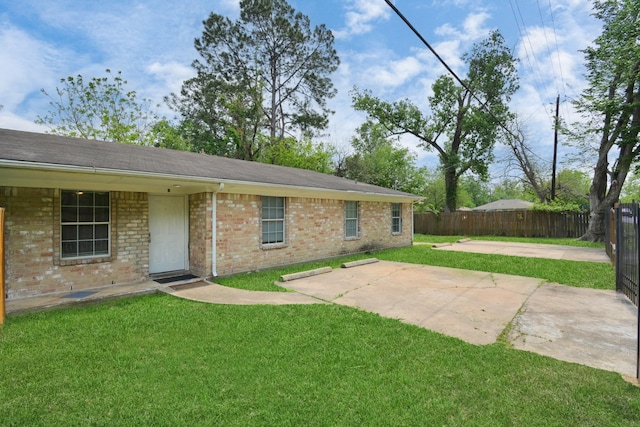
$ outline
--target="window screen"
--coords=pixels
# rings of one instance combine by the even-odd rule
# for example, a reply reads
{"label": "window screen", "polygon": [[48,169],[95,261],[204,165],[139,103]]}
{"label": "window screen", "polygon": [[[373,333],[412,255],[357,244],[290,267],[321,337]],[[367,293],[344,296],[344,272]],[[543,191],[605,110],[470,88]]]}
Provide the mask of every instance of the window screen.
{"label": "window screen", "polygon": [[354,201],[345,201],[345,237],[358,237],[358,202]]}
{"label": "window screen", "polygon": [[66,258],[91,257],[109,255],[110,249],[110,197],[108,192],[74,191],[62,190],[61,195],[61,257]]}
{"label": "window screen", "polygon": [[262,197],[262,244],[271,244],[284,243],[285,231],[285,199],[282,197]]}

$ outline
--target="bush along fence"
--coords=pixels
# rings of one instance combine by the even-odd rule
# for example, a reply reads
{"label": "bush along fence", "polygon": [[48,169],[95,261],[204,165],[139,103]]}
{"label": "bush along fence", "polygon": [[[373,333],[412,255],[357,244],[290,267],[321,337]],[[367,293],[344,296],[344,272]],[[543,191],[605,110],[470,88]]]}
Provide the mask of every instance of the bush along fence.
{"label": "bush along fence", "polygon": [[[610,225],[606,235],[606,240],[608,251],[615,259],[616,275],[616,290],[626,296],[640,310],[639,292],[640,284],[640,229],[639,225],[640,211],[638,202],[630,204],[617,204],[612,210],[607,213],[607,221]],[[637,353],[636,378],[640,379],[640,311],[638,312],[637,333],[638,342]]]}
{"label": "bush along fence", "polygon": [[588,213],[567,213],[527,210],[519,210],[515,211],[459,211],[451,213],[414,213],[414,233],[440,235],[463,235],[467,236],[482,235],[488,235],[518,237],[542,237],[565,238],[577,238],[583,235],[587,230],[589,217]]}

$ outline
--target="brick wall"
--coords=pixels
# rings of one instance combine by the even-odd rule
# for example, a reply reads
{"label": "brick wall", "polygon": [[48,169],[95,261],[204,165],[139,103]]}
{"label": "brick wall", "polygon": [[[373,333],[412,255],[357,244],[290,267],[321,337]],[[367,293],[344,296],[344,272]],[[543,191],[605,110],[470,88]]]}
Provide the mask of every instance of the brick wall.
{"label": "brick wall", "polygon": [[203,277],[211,276],[212,265],[212,193],[201,193],[189,195],[189,259],[190,269],[193,274]]}
{"label": "brick wall", "polygon": [[[6,208],[5,218],[6,230],[5,242],[7,290],[9,299],[41,294],[140,281],[148,278],[149,258],[148,195],[144,193],[124,192],[111,192],[111,255],[95,259],[67,260],[60,259],[60,191],[55,189],[0,187],[0,205]],[[285,244],[265,246],[261,245],[261,197],[252,195],[218,194],[216,205],[216,269],[219,275],[224,275],[325,258],[367,250],[410,245],[412,241],[411,228],[411,207],[407,203],[402,206],[403,233],[395,235],[391,233],[391,203],[359,202],[359,237],[346,240],[344,226],[344,202],[340,200],[297,198],[286,198],[285,221]],[[189,195],[189,252],[191,273],[202,276],[210,276],[212,269],[212,202],[215,198],[211,192]]]}
{"label": "brick wall", "polygon": [[402,234],[391,234],[391,203],[359,202],[359,237],[355,239],[345,239],[344,222],[344,202],[340,200],[297,198],[286,198],[285,223],[285,245],[261,246],[261,197],[250,195],[217,194],[217,274],[224,275],[325,258],[367,250],[412,245],[411,225],[411,208],[409,204],[402,205],[403,226]]}
{"label": "brick wall", "polygon": [[0,187],[0,205],[6,208],[5,217],[6,233],[5,238],[6,260],[7,267],[6,276],[8,299],[60,291],[68,291],[120,283],[134,282],[145,278],[148,273],[148,199],[146,193],[111,192],[111,255],[103,258],[79,260],[60,260],[60,221],[59,217],[60,191],[52,189]]}

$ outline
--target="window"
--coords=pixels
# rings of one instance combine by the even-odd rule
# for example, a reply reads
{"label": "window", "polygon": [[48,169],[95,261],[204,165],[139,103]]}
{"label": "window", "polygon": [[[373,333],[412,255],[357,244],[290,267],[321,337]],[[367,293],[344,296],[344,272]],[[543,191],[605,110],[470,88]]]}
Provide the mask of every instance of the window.
{"label": "window", "polygon": [[285,199],[282,197],[262,197],[262,245],[285,243]]}
{"label": "window", "polygon": [[345,237],[350,238],[358,237],[358,202],[354,201],[345,201]]}
{"label": "window", "polygon": [[392,231],[393,234],[398,234],[402,233],[402,205],[399,203],[391,203]]}
{"label": "window", "polygon": [[68,258],[91,257],[110,255],[110,197],[108,192],[72,191],[62,190],[61,195],[61,258]]}

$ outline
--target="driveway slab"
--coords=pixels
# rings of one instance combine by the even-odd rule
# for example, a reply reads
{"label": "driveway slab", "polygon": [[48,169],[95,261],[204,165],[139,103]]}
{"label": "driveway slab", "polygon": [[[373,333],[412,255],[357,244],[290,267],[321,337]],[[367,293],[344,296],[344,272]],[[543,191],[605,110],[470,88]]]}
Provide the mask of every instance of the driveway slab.
{"label": "driveway slab", "polygon": [[449,245],[434,247],[434,249],[448,251],[468,252],[514,256],[570,260],[596,262],[611,262],[604,249],[575,247],[571,246],[509,242],[469,240]]}
{"label": "driveway slab", "polygon": [[275,305],[300,304],[313,304],[324,303],[319,299],[293,292],[264,292],[254,291],[232,288],[209,282],[202,281],[199,286],[181,289],[174,289],[170,287],[165,287],[162,291],[178,297],[195,301],[220,304],[245,305],[258,305],[262,304]]}
{"label": "driveway slab", "polygon": [[534,352],[565,361],[578,363],[593,367],[617,372],[632,377],[636,377],[637,308],[625,297],[612,291],[578,288],[554,284],[544,284],[527,300],[521,312],[514,321],[508,338],[515,348]]}
{"label": "driveway slab", "polygon": [[543,284],[541,279],[447,268],[382,261],[378,263],[347,269],[334,270],[330,273],[279,284],[282,286],[319,299],[362,309],[458,338],[477,345],[492,344],[511,323],[507,338],[515,348],[618,373],[630,378],[635,377],[637,309],[625,298],[613,291],[578,288],[556,284]]}
{"label": "driveway slab", "polygon": [[540,283],[540,279],[457,269],[383,261],[378,263],[347,269],[339,269],[327,274],[279,284],[284,287],[323,300],[354,307],[423,327],[479,345],[493,343]]}

